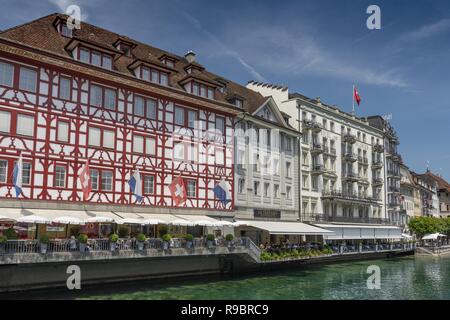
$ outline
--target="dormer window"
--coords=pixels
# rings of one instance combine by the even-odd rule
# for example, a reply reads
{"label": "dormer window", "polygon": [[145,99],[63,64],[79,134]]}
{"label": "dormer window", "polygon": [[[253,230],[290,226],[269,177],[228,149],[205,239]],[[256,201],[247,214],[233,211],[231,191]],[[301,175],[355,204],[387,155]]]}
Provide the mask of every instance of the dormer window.
{"label": "dormer window", "polygon": [[78,60],[96,66],[111,70],[112,68],[112,59],[111,55],[103,53],[97,51],[82,47],[79,48]]}
{"label": "dormer window", "polygon": [[234,98],[234,105],[239,108],[243,108],[243,100],[241,99],[236,98],[235,100]]}
{"label": "dormer window", "polygon": [[60,34],[65,37],[72,38],[72,29],[68,28],[67,24],[65,23],[60,23],[59,26],[60,30]]}
{"label": "dormer window", "polygon": [[125,56],[130,57],[131,57],[131,46],[127,44],[123,43],[120,43],[118,49],[123,52]]}
{"label": "dormer window", "polygon": [[184,87],[187,92],[195,95],[211,99],[214,99],[214,93],[215,89],[213,87],[205,85],[195,81],[192,81],[185,84]]}
{"label": "dormer window", "polygon": [[143,66],[142,68],[141,66],[141,74],[140,76],[143,80],[155,83],[166,86],[168,86],[169,82],[169,74],[165,72],[156,69]]}

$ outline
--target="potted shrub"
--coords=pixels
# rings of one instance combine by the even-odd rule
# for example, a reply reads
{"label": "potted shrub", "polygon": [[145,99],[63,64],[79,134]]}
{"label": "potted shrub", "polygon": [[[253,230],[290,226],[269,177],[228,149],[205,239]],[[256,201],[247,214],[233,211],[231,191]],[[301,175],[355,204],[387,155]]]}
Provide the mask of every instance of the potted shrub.
{"label": "potted shrub", "polygon": [[47,253],[48,245],[50,241],[48,235],[44,234],[45,235],[41,235],[39,239],[40,246],[40,250],[42,254],[46,254]]}
{"label": "potted shrub", "polygon": [[81,230],[80,226],[72,226],[69,230],[70,236],[77,237],[80,235],[80,230]]}
{"label": "potted shrub", "polygon": [[18,239],[18,235],[16,231],[13,227],[9,227],[11,228],[6,229],[4,235],[8,238],[6,239],[12,240],[16,240]]}
{"label": "potted shrub", "polygon": [[110,242],[110,249],[111,251],[115,251],[116,250],[118,239],[119,241],[119,236],[117,234],[113,233],[114,234],[111,234],[109,238]]}
{"label": "potted shrub", "polygon": [[207,242],[207,246],[208,248],[212,248],[214,245],[215,240],[215,236],[212,234],[208,234],[206,238]]}
{"label": "potted shrub", "polygon": [[0,252],[2,252],[2,253],[6,251],[6,249],[7,237],[2,235],[0,237]]}
{"label": "potted shrub", "polygon": [[231,234],[227,234],[225,238],[226,242],[227,242],[227,246],[230,247],[232,246],[232,243],[234,239],[234,236]]}
{"label": "potted shrub", "polygon": [[187,234],[186,236],[185,234],[184,240],[185,238],[187,248],[189,249],[193,247],[193,242],[194,238],[192,234]]}
{"label": "potted shrub", "polygon": [[80,252],[85,252],[86,250],[87,243],[88,239],[88,236],[85,234],[81,234],[78,236],[79,248]]}
{"label": "potted shrub", "polygon": [[163,248],[164,250],[168,250],[170,247],[170,242],[172,238],[170,234],[166,233],[167,234],[163,234],[161,238],[162,238],[163,242]]}
{"label": "potted shrub", "polygon": [[119,227],[118,232],[118,237],[121,238],[127,238],[129,234],[129,229],[125,227]]}
{"label": "potted shrub", "polygon": [[143,251],[144,250],[144,246],[146,238],[145,234],[141,233],[139,235],[138,233],[136,240],[137,238],[137,243],[138,249],[139,251]]}

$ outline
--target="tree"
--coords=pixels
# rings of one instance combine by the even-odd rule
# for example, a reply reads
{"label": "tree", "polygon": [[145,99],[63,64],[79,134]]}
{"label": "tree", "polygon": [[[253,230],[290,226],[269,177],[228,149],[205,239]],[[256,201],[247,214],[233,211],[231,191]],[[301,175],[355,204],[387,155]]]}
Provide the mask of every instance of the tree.
{"label": "tree", "polygon": [[450,219],[448,222],[443,220],[449,220],[447,219],[443,219],[432,217],[416,217],[411,219],[408,225],[410,230],[418,236],[422,237],[426,234],[436,233],[441,232],[450,232]]}

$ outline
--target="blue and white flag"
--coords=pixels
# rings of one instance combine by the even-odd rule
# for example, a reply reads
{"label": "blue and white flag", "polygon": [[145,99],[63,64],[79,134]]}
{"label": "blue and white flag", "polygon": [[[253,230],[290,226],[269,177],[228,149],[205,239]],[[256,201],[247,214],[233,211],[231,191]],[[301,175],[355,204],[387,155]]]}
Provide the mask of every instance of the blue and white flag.
{"label": "blue and white flag", "polygon": [[230,188],[229,184],[223,179],[214,187],[213,191],[216,197],[225,205],[229,202],[231,201],[231,194],[229,190]]}
{"label": "blue and white flag", "polygon": [[141,177],[139,171],[139,169],[137,169],[131,177],[128,183],[130,187],[131,191],[134,195],[135,196],[137,201],[140,202],[141,202],[143,198],[142,193],[142,184]]}
{"label": "blue and white flag", "polygon": [[22,160],[22,156],[21,153],[19,159],[17,162],[14,167],[13,174],[13,184],[15,189],[16,195],[16,197],[19,197],[22,192],[22,166],[23,168]]}

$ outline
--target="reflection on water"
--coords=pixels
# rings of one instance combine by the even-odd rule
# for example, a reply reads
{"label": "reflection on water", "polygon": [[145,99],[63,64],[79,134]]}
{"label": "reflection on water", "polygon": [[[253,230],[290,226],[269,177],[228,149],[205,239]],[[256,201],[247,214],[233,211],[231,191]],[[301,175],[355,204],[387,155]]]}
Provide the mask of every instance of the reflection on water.
{"label": "reflection on water", "polygon": [[[237,299],[356,299],[450,299],[450,257],[406,257],[404,258],[343,263],[320,266],[301,267],[297,270],[281,271],[277,273],[255,275],[250,277],[224,278],[212,280],[194,281],[188,281],[158,284],[136,284],[119,287],[98,289],[94,291],[88,291],[82,290],[82,295],[77,297],[83,299],[221,299]],[[381,270],[381,290],[371,290],[367,289],[366,281],[369,276],[366,272],[369,265],[378,265]],[[59,298],[74,298],[64,295]]]}

